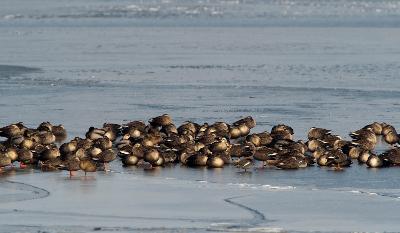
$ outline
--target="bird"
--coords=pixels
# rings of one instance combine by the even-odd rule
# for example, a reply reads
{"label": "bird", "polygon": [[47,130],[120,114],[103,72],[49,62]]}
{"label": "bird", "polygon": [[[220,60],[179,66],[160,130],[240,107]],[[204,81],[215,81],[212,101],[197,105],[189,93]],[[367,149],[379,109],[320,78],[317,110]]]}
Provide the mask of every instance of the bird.
{"label": "bird", "polygon": [[123,158],[122,159],[122,163],[126,166],[131,166],[135,165],[139,162],[139,158],[133,155],[129,155]]}
{"label": "bird", "polygon": [[279,159],[275,166],[278,168],[283,169],[294,169],[303,168],[307,167],[307,161],[305,157],[297,154],[292,154],[288,155]]}
{"label": "bird", "polygon": [[69,173],[69,175],[70,179],[73,175],[74,177],[74,171],[79,171],[81,169],[80,166],[80,162],[79,158],[75,157],[72,157],[67,160],[63,162],[64,166]]}
{"label": "bird", "polygon": [[221,157],[217,156],[212,156],[207,159],[207,163],[206,163],[209,168],[222,168],[224,165],[224,161]]}
{"label": "bird", "polygon": [[115,153],[114,149],[108,149],[101,152],[98,157],[98,160],[103,163],[104,167],[104,169],[106,172],[109,171],[109,167],[108,166],[109,162],[110,162],[116,159],[116,151]]}
{"label": "bird", "polygon": [[245,158],[240,160],[236,163],[236,167],[243,169],[246,173],[248,168],[249,169],[253,164],[253,160],[250,158]]}
{"label": "bird", "polygon": [[368,167],[372,168],[376,168],[381,167],[384,165],[382,158],[381,158],[377,155],[374,154],[370,156],[369,157],[366,163]]}
{"label": "bird", "polygon": [[374,122],[370,124],[363,127],[363,129],[371,128],[373,132],[377,135],[382,135],[382,131],[383,129],[382,124],[377,122]]}
{"label": "bird", "polygon": [[316,139],[322,139],[327,135],[331,133],[332,131],[327,129],[321,128],[312,127],[308,132],[307,136],[309,140]]}
{"label": "bird", "polygon": [[172,119],[168,114],[164,114],[160,116],[158,116],[149,120],[149,123],[154,126],[166,126],[172,124],[173,124]]}
{"label": "bird", "polygon": [[8,166],[12,164],[12,161],[10,157],[6,156],[6,154],[2,152],[0,154],[0,173],[2,170],[2,168]]}
{"label": "bird", "polygon": [[388,133],[384,135],[384,138],[385,142],[391,145],[398,143],[399,143],[399,139],[400,139],[398,134],[396,132],[392,131],[388,132]]}
{"label": "bird", "polygon": [[384,159],[382,160],[388,164],[393,165],[400,165],[400,148],[396,147],[398,148],[395,148],[388,150],[381,154],[381,158]]}
{"label": "bird", "polygon": [[83,171],[84,171],[86,177],[88,171],[89,172],[96,172],[97,168],[97,164],[92,160],[88,158],[84,159],[80,161],[79,162],[79,168]]}
{"label": "bird", "polygon": [[340,150],[329,150],[327,154],[327,166],[335,166],[335,169],[338,170],[342,170],[342,167],[345,167],[350,166],[351,162],[352,163],[348,156]]}

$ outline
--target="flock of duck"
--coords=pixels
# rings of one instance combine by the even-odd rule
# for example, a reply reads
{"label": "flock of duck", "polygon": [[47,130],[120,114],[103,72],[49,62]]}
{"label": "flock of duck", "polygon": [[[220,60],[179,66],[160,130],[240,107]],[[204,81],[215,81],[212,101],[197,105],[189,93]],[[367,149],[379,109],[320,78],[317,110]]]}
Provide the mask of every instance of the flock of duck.
{"label": "flock of duck", "polygon": [[[151,119],[148,124],[142,121],[133,121],[122,125],[109,123],[105,123],[102,128],[91,127],[86,133],[84,138],[76,137],[70,141],[62,143],[67,137],[67,133],[63,125],[53,125],[48,122],[43,122],[36,128],[28,128],[22,123],[16,123],[0,128],[0,137],[5,138],[0,143],[0,170],[15,166],[14,162],[19,162],[20,168],[31,167],[45,171],[50,171],[63,169],[70,172],[70,176],[74,175],[74,171],[95,172],[99,170],[108,171],[108,163],[119,157],[124,166],[137,166],[149,169],[171,163],[179,163],[192,167],[199,167],[220,168],[227,164],[232,164],[244,170],[250,169],[257,161],[261,161],[263,166],[281,169],[297,169],[315,165],[331,167],[336,170],[340,170],[351,165],[354,160],[374,168],[389,166],[400,165],[400,159],[399,136],[393,126],[388,124],[375,122],[349,134],[352,140],[344,140],[340,136],[333,134],[331,130],[313,127],[308,132],[308,142],[293,139],[294,131],[290,126],[280,124],[272,127],[271,132],[249,133],[257,124],[251,116],[239,120],[231,124],[220,122],[199,124],[192,122],[185,122],[177,128],[168,113]],[[388,150],[378,155],[373,151],[380,140],[384,141],[391,146]]]}

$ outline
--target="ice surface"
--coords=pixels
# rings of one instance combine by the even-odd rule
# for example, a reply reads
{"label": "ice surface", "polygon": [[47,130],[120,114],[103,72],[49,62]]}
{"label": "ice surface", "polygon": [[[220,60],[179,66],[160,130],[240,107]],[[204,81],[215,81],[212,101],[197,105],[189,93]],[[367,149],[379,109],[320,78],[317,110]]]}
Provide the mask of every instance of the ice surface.
{"label": "ice surface", "polygon": [[[121,123],[132,120],[145,120],[159,114],[170,113],[177,124],[189,119],[198,122],[233,121],[251,114],[257,121],[255,132],[270,130],[273,125],[282,122],[294,126],[296,139],[304,139],[306,130],[313,126],[327,127],[342,136],[373,121],[386,121],[400,128],[399,109],[400,85],[399,4],[395,1],[163,1],[93,1],[5,0],[0,3],[0,125],[21,121],[32,127],[43,121],[65,124],[70,137],[83,136],[87,128],[107,122]],[[43,173],[31,171],[9,170],[0,176],[0,232],[86,232],[90,231],[115,232],[193,232],[226,231],[265,232],[296,231],[300,232],[399,231],[400,227],[398,213],[400,197],[399,169],[395,167],[384,169],[372,169],[356,164],[342,172],[316,167],[292,171],[262,168],[258,165],[249,173],[240,172],[234,167],[219,169],[193,169],[175,165],[148,172],[138,168],[122,168],[119,160],[111,164],[112,173],[105,174],[100,172],[87,178],[77,177],[70,180],[65,172]],[[388,147],[379,145],[380,152]]]}

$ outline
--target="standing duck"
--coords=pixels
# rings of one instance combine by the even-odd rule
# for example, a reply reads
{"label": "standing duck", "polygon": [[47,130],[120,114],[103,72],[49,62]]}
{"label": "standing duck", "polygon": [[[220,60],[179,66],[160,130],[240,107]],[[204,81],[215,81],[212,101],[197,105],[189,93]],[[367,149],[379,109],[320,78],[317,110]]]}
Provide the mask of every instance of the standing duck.
{"label": "standing duck", "polygon": [[98,159],[98,160],[104,164],[104,167],[105,171],[109,171],[108,164],[110,162],[116,159],[116,153],[113,149],[110,149],[103,151],[99,154]]}
{"label": "standing duck", "polygon": [[74,172],[80,170],[80,162],[79,158],[75,157],[70,157],[69,159],[63,162],[66,169],[67,171],[68,169],[70,178],[73,176],[74,176]]}
{"label": "standing duck", "polygon": [[87,173],[88,172],[96,172],[97,168],[97,167],[96,163],[92,160],[88,158],[84,159],[79,162],[79,168],[84,171],[86,177]]}
{"label": "standing duck", "polygon": [[253,160],[250,158],[245,158],[240,160],[236,163],[236,167],[243,169],[246,173],[248,168],[249,169],[253,164]]}

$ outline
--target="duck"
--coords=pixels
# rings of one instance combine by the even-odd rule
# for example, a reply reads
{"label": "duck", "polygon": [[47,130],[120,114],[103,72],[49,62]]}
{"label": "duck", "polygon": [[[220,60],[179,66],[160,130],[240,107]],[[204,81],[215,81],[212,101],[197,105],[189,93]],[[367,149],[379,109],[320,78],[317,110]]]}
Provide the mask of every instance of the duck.
{"label": "duck", "polygon": [[216,123],[212,124],[210,128],[214,128],[217,135],[217,136],[222,137],[229,138],[229,125],[227,123],[223,122],[214,122]]}
{"label": "duck", "polygon": [[275,166],[278,168],[283,169],[293,169],[304,168],[308,166],[307,159],[303,156],[301,154],[294,152],[296,153],[290,153],[286,155],[279,159]]}
{"label": "duck", "polygon": [[273,138],[269,132],[265,131],[257,134],[256,134],[260,139],[260,146],[267,146],[271,144],[273,140]]}
{"label": "duck", "polygon": [[18,150],[18,160],[20,163],[20,168],[25,168],[26,166],[26,164],[32,164],[34,161],[34,157],[33,152],[27,149],[23,148]]}
{"label": "duck", "polygon": [[367,163],[368,160],[370,156],[374,155],[376,155],[371,152],[367,150],[361,150],[361,151],[358,158],[357,158],[359,163]]}
{"label": "duck", "polygon": [[332,131],[327,129],[321,128],[313,127],[309,129],[307,136],[309,140],[315,139],[318,140],[318,139],[320,140],[327,136],[325,135],[331,134]]}
{"label": "duck", "polygon": [[55,135],[56,139],[57,142],[61,142],[67,138],[67,132],[65,128],[62,124],[58,125],[53,125],[52,129],[52,133]]}
{"label": "duck", "polygon": [[178,132],[180,135],[191,134],[197,134],[198,130],[201,127],[198,124],[190,121],[187,121],[178,127]]}
{"label": "duck", "polygon": [[38,131],[43,131],[52,132],[53,125],[49,122],[42,122],[42,124],[41,122],[37,128]]}
{"label": "duck", "polygon": [[371,151],[375,149],[376,145],[376,144],[368,140],[364,139],[360,139],[360,140],[353,141],[352,144],[357,147],[361,147],[362,149]]}
{"label": "duck", "polygon": [[235,127],[231,127],[229,131],[229,138],[232,139],[237,139],[241,137],[242,135],[242,133],[240,129],[238,128],[240,127],[233,126]]}
{"label": "duck", "polygon": [[115,141],[117,137],[122,135],[121,131],[122,127],[121,125],[112,123],[104,123],[103,125],[103,129],[106,131],[104,135],[104,137],[106,137],[112,141]]}
{"label": "duck", "polygon": [[382,123],[381,126],[382,124],[382,135],[385,135],[389,133],[389,132],[393,132],[397,133],[395,127],[391,125],[386,123]]}
{"label": "duck", "polygon": [[172,124],[173,124],[172,119],[168,114],[164,114],[160,116],[158,116],[149,120],[149,123],[154,126],[166,126]]}
{"label": "duck", "polygon": [[236,163],[236,167],[243,169],[246,173],[247,171],[253,164],[253,160],[250,158],[244,158],[240,160]]}
{"label": "duck", "polygon": [[211,151],[216,153],[226,151],[229,147],[230,145],[227,139],[225,138],[221,138],[209,145]]}
{"label": "duck", "polygon": [[[196,137],[196,141],[206,145],[210,144],[216,141],[217,139],[218,141],[217,135],[214,133],[199,133]],[[182,137],[179,138],[182,139]],[[179,143],[182,144],[182,142]]]}
{"label": "duck", "polygon": [[342,150],[352,159],[358,159],[363,152],[364,151],[366,151],[361,148],[362,147],[352,146],[348,146],[350,147],[346,147],[345,150]]}
{"label": "duck", "polygon": [[52,147],[47,147],[40,155],[40,160],[49,160],[54,159],[61,156],[61,154],[59,150],[56,146]]}
{"label": "duck", "polygon": [[212,156],[207,159],[207,167],[212,168],[220,168],[224,167],[225,162],[224,161],[221,157],[217,156]]}
{"label": "duck", "polygon": [[168,125],[162,126],[161,131],[162,132],[166,134],[167,136],[172,134],[176,134],[177,136],[178,132],[177,128],[174,124],[170,124]]}
{"label": "duck", "polygon": [[374,122],[370,124],[363,127],[363,129],[371,128],[373,132],[377,135],[382,135],[382,131],[383,129],[382,124],[377,122]]}
{"label": "duck", "polygon": [[177,162],[178,158],[177,154],[178,150],[174,149],[168,149],[170,148],[166,149],[161,152],[161,156],[163,157],[165,162],[168,163],[170,163]]}
{"label": "duck", "polygon": [[[91,148],[87,150],[88,155],[92,158],[96,160],[99,160],[102,152],[104,151],[99,148],[94,146],[91,147]],[[75,151],[72,153],[71,153],[72,155]]]}
{"label": "duck", "polygon": [[55,142],[56,142],[56,136],[51,132],[45,131],[43,131],[39,133],[39,137],[40,139],[39,143],[43,145],[49,145]]}
{"label": "duck", "polygon": [[240,157],[250,157],[254,155],[256,151],[256,147],[251,143],[246,143],[246,142],[242,144],[240,148],[241,148],[240,155]]}
{"label": "duck", "polygon": [[93,145],[93,140],[86,138],[82,139],[84,138],[75,137],[73,140],[76,144],[76,149],[81,149],[79,148],[86,150],[92,147]]}
{"label": "duck", "polygon": [[27,138],[25,137],[20,144],[20,147],[26,149],[30,150],[31,148],[32,150],[35,145],[36,144],[35,141],[30,138]]}
{"label": "duck", "polygon": [[[343,150],[345,148],[350,147],[352,146],[352,142],[351,141],[343,140],[336,140],[333,145],[333,149],[341,149]],[[344,153],[348,154],[345,152],[344,152]]]}
{"label": "duck", "polygon": [[42,171],[54,171],[58,170],[63,167],[63,161],[59,158],[61,157],[57,157],[52,159],[43,161],[39,161],[38,165]]}
{"label": "duck", "polygon": [[9,157],[10,158],[12,162],[14,162],[18,160],[18,150],[16,148],[12,147],[9,147],[7,148],[3,151],[5,156]]}
{"label": "duck", "polygon": [[383,166],[384,164],[382,159],[377,155],[374,154],[370,156],[369,157],[366,163],[368,167],[373,168],[378,168]]}
{"label": "duck", "polygon": [[120,129],[121,133],[121,135],[126,134],[127,134],[130,129],[137,129],[141,131],[142,132],[146,131],[145,130],[146,125],[144,121],[132,121],[125,124],[121,125]]}
{"label": "duck", "polygon": [[342,141],[343,139],[339,135],[327,134],[326,134],[322,140],[322,141],[328,145],[333,148],[336,143],[337,145],[338,141]]}
{"label": "duck", "polygon": [[5,155],[5,153],[1,152],[0,153],[0,172],[1,172],[3,168],[12,164],[12,162],[11,158]]}
{"label": "duck", "polygon": [[151,164],[156,167],[163,166],[165,162],[165,160],[163,156],[159,156],[158,160]]}
{"label": "duck", "polygon": [[69,176],[70,178],[75,175],[74,174],[75,171],[79,171],[81,169],[80,166],[80,162],[79,158],[75,157],[72,157],[67,160],[63,162],[64,166],[69,173]]}
{"label": "duck", "polygon": [[202,167],[207,165],[208,156],[204,154],[200,153],[197,153],[192,155],[188,158],[187,159],[187,165],[191,167]]}
{"label": "duck", "polygon": [[320,155],[317,159],[317,164],[320,166],[328,166],[328,162],[329,162],[328,158],[328,154],[326,151],[324,154]]}
{"label": "duck", "polygon": [[128,129],[127,135],[130,135],[128,136],[134,139],[138,139],[143,136],[144,132],[144,129],[142,130],[138,128],[134,127],[132,127]]}
{"label": "duck", "polygon": [[292,135],[294,134],[294,132],[293,128],[287,125],[283,124],[279,124],[274,126],[273,126],[271,130],[271,134],[278,133],[276,132],[284,131]]}
{"label": "duck", "polygon": [[396,147],[398,148],[395,148],[388,150],[383,153],[382,153],[381,157],[385,163],[389,164],[390,165],[400,165],[400,148]]}
{"label": "duck", "polygon": [[248,116],[244,118],[237,121],[232,124],[236,126],[243,125],[243,124],[245,125],[250,129],[254,128],[256,125],[256,121],[250,116]]}
{"label": "duck", "polygon": [[237,128],[239,129],[240,133],[240,137],[244,137],[248,135],[250,132],[251,128],[247,126],[247,125],[243,123],[243,124],[238,125]]}
{"label": "duck", "polygon": [[87,131],[85,135],[87,139],[88,138],[92,140],[95,140],[101,138],[103,138],[106,132],[107,131],[101,128],[98,128],[90,127],[88,131]]}
{"label": "duck", "polygon": [[297,152],[301,154],[305,154],[305,153],[308,149],[307,145],[301,140],[298,141],[289,143],[288,145],[284,146],[284,149],[286,149],[290,151]]}
{"label": "duck", "polygon": [[147,150],[144,154],[144,161],[147,162],[151,163],[152,164],[156,162],[160,159],[160,152],[156,149],[152,148],[154,149],[151,149]]}
{"label": "duck", "polygon": [[350,166],[352,162],[351,161],[347,155],[340,150],[330,150],[327,155],[327,166],[333,166],[337,167],[335,168],[341,171],[342,167],[346,167]]}
{"label": "duck", "polygon": [[26,128],[23,124],[22,122],[18,122],[20,123],[11,124],[7,126],[0,128],[0,137],[4,137],[10,139],[10,138],[18,136],[23,135],[24,131]]}
{"label": "duck", "polygon": [[105,171],[109,171],[108,164],[112,161],[116,159],[116,151],[115,153],[114,149],[108,149],[101,152],[98,157],[98,160],[104,164],[104,169]]}
{"label": "duck", "polygon": [[254,159],[259,161],[263,161],[264,165],[267,165],[267,161],[272,159],[273,160],[275,159],[274,156],[278,155],[278,150],[274,148],[270,148],[265,146],[261,147],[258,147],[255,152],[253,157]]}
{"label": "duck", "polygon": [[102,151],[106,150],[111,149],[113,145],[112,142],[108,137],[103,137],[105,138],[100,138],[93,141],[93,146],[94,146],[102,150]]}
{"label": "duck", "polygon": [[61,154],[64,155],[71,153],[72,153],[78,149],[78,142],[76,140],[72,140],[69,142],[65,143],[61,145],[59,149]]}
{"label": "duck", "polygon": [[312,139],[308,141],[307,140],[306,144],[309,152],[314,152],[320,148],[322,148],[328,145],[328,143],[318,139]]}
{"label": "duck", "polygon": [[385,142],[391,145],[398,143],[399,143],[399,136],[396,132],[392,131],[388,132],[388,133],[384,135],[384,138]]}
{"label": "duck", "polygon": [[251,143],[255,146],[257,147],[261,146],[261,138],[256,134],[249,134],[248,136],[247,134],[246,141],[250,143]]}
{"label": "duck", "polygon": [[275,131],[271,132],[271,136],[272,136],[274,140],[293,140],[293,135],[290,131],[286,130],[277,130],[279,131]]}
{"label": "duck", "polygon": [[97,170],[97,165],[93,160],[86,158],[87,159],[80,160],[79,163],[79,168],[83,171],[84,171],[86,177],[88,171],[89,172],[96,172]]}
{"label": "duck", "polygon": [[321,147],[317,149],[313,152],[312,153],[313,158],[317,160],[322,156],[327,153],[330,149],[330,148]]}
{"label": "duck", "polygon": [[349,134],[351,138],[352,138],[355,140],[366,140],[371,142],[372,143],[376,144],[377,142],[377,137],[372,128],[364,128],[366,129],[362,129],[352,132]]}
{"label": "duck", "polygon": [[130,156],[127,156],[122,159],[122,163],[126,166],[132,166],[136,165],[139,161],[139,158],[133,155],[128,155]]}

